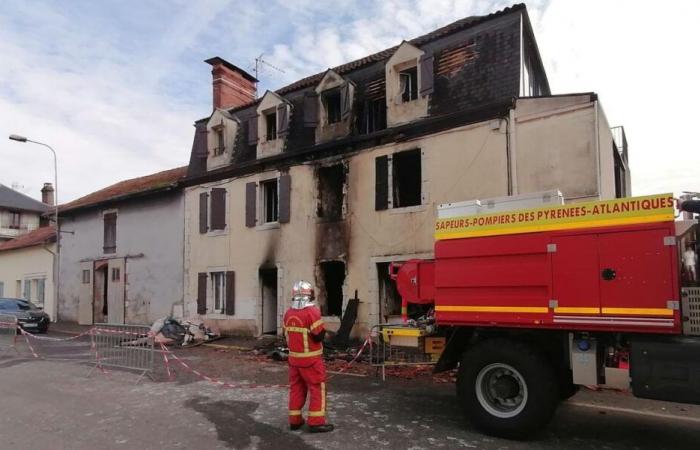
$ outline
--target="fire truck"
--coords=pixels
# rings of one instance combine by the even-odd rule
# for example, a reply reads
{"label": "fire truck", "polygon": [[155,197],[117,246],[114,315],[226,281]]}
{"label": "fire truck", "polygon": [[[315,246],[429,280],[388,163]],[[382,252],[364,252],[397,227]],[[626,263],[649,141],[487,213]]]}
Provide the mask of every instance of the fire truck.
{"label": "fire truck", "polygon": [[391,266],[390,271],[406,309],[427,308],[434,316],[436,333],[445,337],[447,343],[434,370],[440,372],[457,368],[457,396],[470,421],[485,433],[510,438],[524,438],[549,423],[559,402],[574,395],[580,386],[630,389],[635,397],[700,404],[700,295],[695,270],[682,263],[682,254],[697,247],[697,220],[676,220],[676,209],[699,213],[698,201],[678,202],[671,194],[566,204],[558,191],[533,195],[439,205],[435,229],[434,260],[412,260]]}

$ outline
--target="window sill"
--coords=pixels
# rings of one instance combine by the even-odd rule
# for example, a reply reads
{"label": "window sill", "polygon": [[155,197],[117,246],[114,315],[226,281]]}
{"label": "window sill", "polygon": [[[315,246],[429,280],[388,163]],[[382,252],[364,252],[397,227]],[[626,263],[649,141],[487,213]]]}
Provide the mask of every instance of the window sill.
{"label": "window sill", "polygon": [[411,213],[422,212],[427,210],[427,205],[417,205],[413,206],[395,208],[392,208],[388,209],[389,213],[392,214],[400,214]]}
{"label": "window sill", "polygon": [[260,231],[274,229],[279,229],[280,227],[280,223],[278,222],[267,222],[269,223],[264,223],[255,227],[256,230]]}
{"label": "window sill", "polygon": [[213,237],[220,236],[224,236],[228,234],[228,229],[225,229],[221,230],[215,230],[209,231],[207,232],[207,236]]}

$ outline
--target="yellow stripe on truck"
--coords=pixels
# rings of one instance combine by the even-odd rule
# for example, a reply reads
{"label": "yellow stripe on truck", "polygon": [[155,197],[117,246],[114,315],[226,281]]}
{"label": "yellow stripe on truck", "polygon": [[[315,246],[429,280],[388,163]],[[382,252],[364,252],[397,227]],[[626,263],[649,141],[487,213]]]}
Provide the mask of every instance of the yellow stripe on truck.
{"label": "yellow stripe on truck", "polygon": [[509,313],[548,313],[549,309],[546,307],[527,307],[505,306],[455,306],[441,305],[435,307],[435,310],[441,312],[486,312]]}
{"label": "yellow stripe on truck", "polygon": [[673,310],[665,308],[602,308],[602,314],[621,315],[650,315],[667,316],[671,316],[675,313]]}
{"label": "yellow stripe on truck", "polygon": [[601,309],[597,307],[557,307],[553,309],[555,314],[563,313],[564,314],[600,314]]}

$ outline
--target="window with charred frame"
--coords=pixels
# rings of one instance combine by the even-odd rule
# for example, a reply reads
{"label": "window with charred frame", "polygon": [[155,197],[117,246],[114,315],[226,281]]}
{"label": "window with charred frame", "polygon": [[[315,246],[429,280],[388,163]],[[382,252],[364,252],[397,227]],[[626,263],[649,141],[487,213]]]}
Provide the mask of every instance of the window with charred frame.
{"label": "window with charred frame", "polygon": [[322,315],[327,316],[341,316],[343,304],[343,287],[345,280],[345,263],[341,261],[324,261],[319,264],[320,276],[322,285],[322,289],[320,293],[320,304]]}
{"label": "window with charred frame", "polygon": [[346,169],[344,164],[337,164],[331,166],[317,168],[318,201],[317,208],[317,217],[326,221],[338,221],[343,219],[343,209],[345,198]]}
{"label": "window with charred frame", "polygon": [[392,172],[392,191],[393,207],[397,208],[420,205],[422,203],[421,188],[422,181],[421,158],[421,151],[418,149],[394,153],[391,158]]}
{"label": "window with charred frame", "polygon": [[326,115],[327,124],[333,124],[341,121],[341,95],[340,88],[334,88],[323,92],[321,96],[322,97],[323,105]]}
{"label": "window with charred frame", "polygon": [[266,140],[268,141],[277,140],[277,110],[273,110],[265,113],[266,129]]}
{"label": "window with charred frame", "polygon": [[400,295],[393,280],[391,280],[389,273],[390,262],[386,262],[382,263],[377,263],[377,268],[379,295],[380,316],[383,322],[388,322],[391,316],[397,316],[401,314],[402,297]]}
{"label": "window with charred frame", "polygon": [[279,218],[278,197],[278,179],[273,179],[260,182],[261,192],[261,206],[262,208],[261,213],[263,223],[270,223],[277,222]]}
{"label": "window with charred frame", "polygon": [[364,100],[360,117],[360,133],[367,134],[384,129],[386,129],[387,123],[386,100],[386,83],[384,78],[367,83],[365,89]]}
{"label": "window with charred frame", "polygon": [[401,99],[402,103],[409,102],[418,99],[418,76],[417,67],[413,65],[413,67],[400,71],[399,76]]}
{"label": "window with charred frame", "polygon": [[116,253],[116,239],[117,217],[117,212],[111,212],[103,214],[103,224],[104,228],[103,239],[103,252],[106,254],[111,254]]}

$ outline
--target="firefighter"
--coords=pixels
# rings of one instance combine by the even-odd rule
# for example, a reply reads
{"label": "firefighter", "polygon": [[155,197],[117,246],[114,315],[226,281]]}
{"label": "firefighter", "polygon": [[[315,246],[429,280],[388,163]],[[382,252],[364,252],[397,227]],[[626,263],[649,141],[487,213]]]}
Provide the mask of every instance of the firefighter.
{"label": "firefighter", "polygon": [[334,425],[326,423],[326,375],[323,357],[323,339],[325,335],[325,331],[320,311],[314,304],[314,291],[312,285],[305,281],[297,281],[293,286],[291,307],[284,316],[284,330],[289,350],[288,362],[289,366],[289,422],[291,430],[298,430],[305,424],[302,412],[308,392],[310,398],[308,410],[308,419],[309,431],[317,433],[333,431]]}

